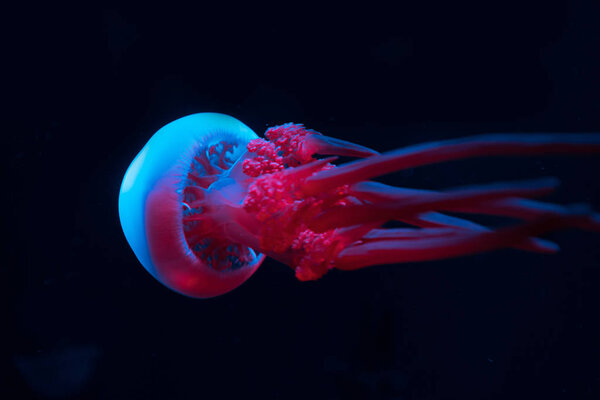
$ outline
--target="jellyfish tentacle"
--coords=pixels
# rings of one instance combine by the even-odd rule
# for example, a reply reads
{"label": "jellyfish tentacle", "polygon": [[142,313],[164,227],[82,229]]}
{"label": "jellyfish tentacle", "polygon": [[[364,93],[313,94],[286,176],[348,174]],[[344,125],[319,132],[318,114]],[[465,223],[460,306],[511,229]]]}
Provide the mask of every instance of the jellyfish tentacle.
{"label": "jellyfish tentacle", "polygon": [[452,211],[457,208],[492,200],[514,197],[534,197],[549,194],[558,184],[558,180],[551,178],[536,180],[498,183],[437,192],[424,193],[418,197],[413,197],[404,201],[389,201],[378,203],[371,203],[336,207],[325,210],[307,224],[316,232],[323,232],[338,227],[354,225],[372,221],[384,221],[408,215],[412,215],[433,210],[441,210]]}
{"label": "jellyfish tentacle", "polygon": [[[463,208],[459,207],[455,211],[467,213],[485,214],[529,220],[545,214],[560,215],[566,215],[568,212],[568,207],[562,206],[555,204],[541,202],[529,199],[517,198],[508,199],[472,205]],[[600,231],[600,215],[591,211],[588,216],[580,220],[576,228],[591,231]],[[589,208],[588,204],[578,204],[573,206]]]}
{"label": "jellyfish tentacle", "polygon": [[487,134],[452,140],[433,142],[404,148],[345,164],[333,170],[323,171],[307,180],[303,190],[307,195],[313,195],[320,192],[333,185],[339,185],[350,184],[404,169],[448,161],[473,157],[488,156],[510,156],[544,154],[542,155],[581,154],[600,153],[600,136],[593,134],[558,134]]}
{"label": "jellyfish tentacle", "polygon": [[[516,197],[455,207],[451,211],[467,213],[492,215],[522,219],[531,219],[541,215],[549,213],[556,214],[564,214],[568,210],[563,206],[555,204],[542,202],[535,200]],[[400,188],[387,185],[378,182],[368,181],[354,184],[350,186],[349,193],[362,199],[374,203],[390,201],[402,201],[418,197],[427,196],[437,193],[437,191],[417,189]],[[591,212],[589,216],[586,220],[581,221],[580,229],[591,231],[598,231],[600,228],[600,214]],[[463,220],[465,222],[471,221]]]}
{"label": "jellyfish tentacle", "polygon": [[398,187],[384,184],[379,182],[371,181],[364,181],[355,183],[349,186],[349,194],[357,197],[363,200],[371,202],[401,201],[412,198],[437,193],[435,190],[428,190]]}
{"label": "jellyfish tentacle", "polygon": [[[400,228],[396,229],[386,229],[374,230],[370,232],[361,239],[363,243],[378,241],[386,241],[393,240],[397,241],[418,240],[428,240],[434,238],[438,239],[445,238],[450,238],[466,231],[462,229],[442,228],[426,228],[422,229],[406,228]],[[544,253],[553,253],[558,251],[557,245],[547,240],[536,238],[527,238],[520,242],[517,242],[510,247],[528,251]],[[474,232],[491,232],[491,229],[483,229],[477,230]]]}
{"label": "jellyfish tentacle", "polygon": [[422,229],[412,228],[391,228],[387,229],[373,229],[362,237],[361,241],[366,242],[390,240],[412,240],[427,239],[435,237],[446,237],[457,233],[457,229],[449,228],[426,228]]}
{"label": "jellyfish tentacle", "polygon": [[459,231],[448,237],[436,237],[420,240],[387,240],[360,242],[346,248],[339,252],[334,262],[335,268],[346,270],[358,269],[372,265],[409,262],[427,261],[479,253],[506,247],[510,247],[530,237],[571,226],[583,216],[576,213],[572,215],[556,216],[544,216],[519,225],[494,231]]}
{"label": "jellyfish tentacle", "polygon": [[483,226],[472,221],[454,216],[452,216],[435,211],[429,211],[421,214],[398,218],[401,221],[411,225],[423,228],[442,227],[449,227],[466,230],[475,230],[475,231],[488,229]]}
{"label": "jellyfish tentacle", "polygon": [[[448,215],[438,212],[428,212],[419,215],[402,219],[403,222],[423,228],[445,228],[449,227],[461,230],[484,231],[492,231],[489,228],[466,219]],[[555,243],[548,240],[535,237],[530,237],[523,241],[514,245],[513,247],[521,250],[544,253],[555,253],[561,248]]]}
{"label": "jellyfish tentacle", "polygon": [[[458,205],[451,207],[447,204],[441,208],[459,212],[480,212],[484,214],[507,216],[526,216],[530,219],[548,213],[565,215],[568,211],[565,207],[556,206],[527,199],[509,198],[510,199],[484,203],[476,203],[472,205]],[[418,198],[429,195],[435,195],[439,192],[428,190],[409,189],[393,187],[376,182],[362,182],[351,186],[350,193],[372,202],[382,201],[387,202],[394,200],[400,201]],[[478,231],[491,231],[488,228],[465,219],[432,211],[417,215],[396,217],[403,222],[423,228],[448,228]],[[545,239],[531,237],[517,243],[513,247],[523,250],[545,253],[553,253],[559,250],[558,244]],[[578,228],[591,230],[596,225],[593,225],[593,214],[579,222]],[[527,187],[530,183],[524,182],[517,182]],[[497,205],[497,210],[492,207]],[[519,209],[517,205],[523,206]],[[526,204],[528,208],[524,208]]]}
{"label": "jellyfish tentacle", "polygon": [[343,156],[354,157],[367,157],[380,154],[380,153],[372,149],[350,142],[320,134],[311,134],[306,137],[303,144],[303,149],[307,154],[314,155],[314,154]]}

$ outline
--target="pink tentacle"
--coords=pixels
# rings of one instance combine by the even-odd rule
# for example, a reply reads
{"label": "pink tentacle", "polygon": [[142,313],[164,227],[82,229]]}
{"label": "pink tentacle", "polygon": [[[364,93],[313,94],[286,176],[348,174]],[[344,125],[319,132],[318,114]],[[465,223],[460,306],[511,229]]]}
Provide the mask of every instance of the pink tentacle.
{"label": "pink tentacle", "polygon": [[343,165],[333,170],[323,171],[308,179],[302,190],[308,195],[314,195],[333,186],[338,186],[366,180],[393,172],[425,165],[471,157],[486,156],[510,156],[542,154],[546,155],[575,154],[588,154],[600,152],[600,135],[570,134],[488,134],[459,139],[428,143],[404,148]]}
{"label": "pink tentacle", "polygon": [[420,240],[386,240],[362,242],[348,247],[340,252],[334,262],[336,268],[346,270],[353,270],[373,265],[408,262],[426,261],[460,256],[488,251],[505,247],[510,247],[530,237],[571,226],[583,216],[574,214],[563,216],[545,216],[520,225],[495,231],[457,231],[454,235],[447,237],[443,236]]}
{"label": "pink tentacle", "polygon": [[308,224],[311,229],[317,232],[323,232],[338,227],[349,226],[369,222],[390,220],[434,210],[444,210],[448,211],[471,205],[476,205],[482,202],[513,197],[532,197],[544,195],[552,191],[557,186],[558,181],[554,179],[539,179],[541,180],[502,183],[451,190],[443,192],[436,192],[424,193],[420,196],[407,199],[401,202],[391,202],[334,207],[324,211]]}
{"label": "pink tentacle", "polygon": [[302,148],[305,153],[311,155],[315,154],[344,156],[355,157],[367,157],[380,154],[378,152],[367,147],[339,139],[319,134],[311,134],[306,136],[302,144]]}
{"label": "pink tentacle", "polygon": [[[527,199],[513,198],[510,199],[478,204],[462,207],[458,207],[455,211],[467,213],[472,213],[492,215],[529,220],[536,218],[542,215],[554,215],[559,216],[568,214],[568,208],[563,206]],[[600,215],[590,212],[590,214],[581,220],[577,228],[590,231],[600,231]]]}
{"label": "pink tentacle", "polygon": [[[507,199],[453,207],[452,211],[465,213],[482,214],[516,218],[525,220],[535,218],[543,214],[553,214],[560,215],[566,213],[567,209],[563,206],[555,204],[542,202],[529,199],[515,198]],[[349,194],[373,203],[381,203],[393,201],[404,201],[418,197],[434,195],[439,192],[429,190],[402,188],[395,187],[371,181],[355,183],[350,187]],[[598,231],[600,228],[600,215],[596,213],[591,213],[588,219],[583,221],[578,228],[591,231]]]}
{"label": "pink tentacle", "polygon": [[436,237],[447,237],[457,233],[457,229],[449,228],[426,228],[422,229],[408,228],[394,228],[390,229],[374,229],[372,230],[362,237],[361,241],[366,242],[380,241],[397,240],[411,240],[428,239]]}

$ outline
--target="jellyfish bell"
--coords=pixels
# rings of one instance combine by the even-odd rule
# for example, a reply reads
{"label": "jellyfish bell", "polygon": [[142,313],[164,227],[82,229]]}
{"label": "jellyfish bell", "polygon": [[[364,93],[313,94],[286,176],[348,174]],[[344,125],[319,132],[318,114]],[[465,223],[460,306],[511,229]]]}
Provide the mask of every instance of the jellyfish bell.
{"label": "jellyfish bell", "polygon": [[[215,113],[201,113],[183,117],[166,125],[156,132],[134,159],[124,175],[119,196],[119,216],[124,235],[139,261],[149,273],[166,286],[180,293],[194,297],[212,297],[232,290],[249,278],[262,262],[265,256],[236,243],[227,243],[220,239],[200,238],[198,242],[188,242],[185,232],[190,226],[202,222],[184,221],[184,216],[193,216],[202,210],[193,209],[189,204],[195,200],[194,193],[206,190],[217,176],[228,170],[246,150],[247,143],[258,137],[248,126],[231,116]],[[204,255],[203,251],[216,246],[223,251],[224,259]]]}
{"label": "jellyfish bell", "polygon": [[[160,129],[137,155],[125,174],[119,197],[119,214],[125,236],[138,259],[153,276],[169,288],[189,296],[203,298],[216,296],[231,291],[249,278],[267,255],[292,268],[297,278],[304,281],[318,279],[331,269],[352,270],[375,265],[444,259],[510,247],[542,253],[556,253],[558,246],[537,236],[554,230],[572,227],[600,232],[600,216],[587,207],[558,205],[533,200],[554,191],[559,181],[552,178],[480,185],[442,190],[426,190],[388,186],[369,179],[408,168],[472,157],[513,156],[558,154],[571,155],[600,153],[600,134],[490,134],[415,145],[381,154],[360,145],[325,136],[302,125],[291,123],[268,128],[263,139],[234,117],[212,113],[202,113],[181,118]],[[518,224],[504,228],[494,229],[446,213],[494,215],[519,220]],[[338,155],[363,158],[337,167],[332,163]],[[387,221],[399,221],[410,226],[403,228],[384,228]]]}

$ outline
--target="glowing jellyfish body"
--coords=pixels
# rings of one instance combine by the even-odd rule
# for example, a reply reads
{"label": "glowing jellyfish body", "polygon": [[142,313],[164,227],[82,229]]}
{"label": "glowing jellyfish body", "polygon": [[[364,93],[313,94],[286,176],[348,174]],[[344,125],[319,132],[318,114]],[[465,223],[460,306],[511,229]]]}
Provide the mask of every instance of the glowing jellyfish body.
{"label": "glowing jellyfish body", "polygon": [[[266,139],[259,139],[251,129],[233,117],[212,113],[200,113],[181,118],[160,129],[137,155],[125,174],[119,197],[119,213],[124,233],[137,258],[152,275],[171,289],[189,296],[202,298],[220,295],[236,288],[251,276],[267,255],[291,266],[300,280],[315,280],[333,268],[349,270],[380,264],[440,259],[509,247],[541,252],[555,252],[558,246],[536,236],[552,230],[573,227],[589,230],[600,230],[600,218],[585,207],[567,207],[530,200],[551,192],[557,185],[557,180],[549,178],[531,181],[509,182],[439,191],[418,190],[388,186],[368,179],[403,169],[475,156],[600,153],[600,134],[496,134],[418,145],[382,154],[362,146],[325,136],[296,124],[288,124],[267,129]],[[444,212],[485,214],[516,218],[524,222],[512,227],[494,230],[464,219],[448,216]],[[352,156],[367,158],[336,167],[330,163],[336,158],[316,159],[315,154]],[[382,228],[383,223],[394,220],[406,223],[410,228]]]}

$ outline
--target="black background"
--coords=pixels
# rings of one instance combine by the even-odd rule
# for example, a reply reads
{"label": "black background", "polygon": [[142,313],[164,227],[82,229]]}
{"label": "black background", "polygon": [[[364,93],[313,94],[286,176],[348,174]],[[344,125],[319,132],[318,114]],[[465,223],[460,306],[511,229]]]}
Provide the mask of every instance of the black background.
{"label": "black background", "polygon": [[[9,398],[130,399],[310,398],[315,399],[600,399],[600,330],[597,325],[600,302],[600,239],[597,233],[566,231],[549,235],[563,250],[552,257],[509,250],[439,262],[374,267],[354,272],[331,272],[317,282],[299,283],[289,268],[268,259],[248,282],[227,295],[208,300],[194,300],[169,291],[150,276],[137,261],[121,233],[116,207],[120,183],[127,166],[151,135],[164,124],[190,113],[209,111],[233,115],[261,134],[267,126],[296,121],[323,133],[384,151],[415,143],[485,132],[587,132],[600,130],[600,7],[596,1],[508,1],[498,2],[399,2],[391,6],[371,2],[335,7],[282,2],[278,6],[197,3],[192,7],[169,5],[89,5],[66,8],[29,4],[4,11],[5,122],[2,170],[5,236],[3,269],[7,309],[4,326],[2,386]],[[557,175],[564,183],[550,201],[587,202],[600,209],[599,158],[547,158],[527,159],[477,159],[410,170],[381,178],[385,183],[420,188],[441,188],[498,180]]]}

